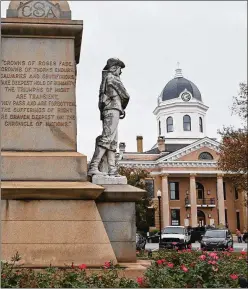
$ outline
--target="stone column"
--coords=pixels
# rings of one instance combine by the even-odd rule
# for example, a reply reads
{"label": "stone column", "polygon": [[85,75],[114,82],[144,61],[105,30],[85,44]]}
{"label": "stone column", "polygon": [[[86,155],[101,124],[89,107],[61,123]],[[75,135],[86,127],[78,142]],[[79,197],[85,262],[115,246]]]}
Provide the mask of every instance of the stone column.
{"label": "stone column", "polygon": [[223,174],[218,174],[217,177],[217,188],[218,202],[219,220],[219,224],[225,225],[226,221],[225,220],[225,211],[224,200],[223,183]]}
{"label": "stone column", "polygon": [[161,206],[162,214],[162,224],[163,228],[170,225],[170,215],[169,200],[168,183],[168,174],[163,174],[162,177],[162,196],[161,200],[162,202]]}
{"label": "stone column", "polygon": [[190,195],[191,213],[191,226],[193,227],[197,227],[198,223],[197,222],[197,208],[196,191],[196,182],[195,180],[196,174],[190,174]]}

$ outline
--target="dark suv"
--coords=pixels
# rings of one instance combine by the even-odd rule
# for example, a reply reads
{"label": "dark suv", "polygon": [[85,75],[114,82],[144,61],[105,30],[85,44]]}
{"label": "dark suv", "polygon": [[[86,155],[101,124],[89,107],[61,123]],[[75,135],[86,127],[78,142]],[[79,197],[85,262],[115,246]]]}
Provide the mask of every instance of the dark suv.
{"label": "dark suv", "polygon": [[190,228],[191,238],[191,243],[195,243],[196,241],[200,242],[202,238],[206,231],[206,228],[204,227],[192,227],[194,228]]}
{"label": "dark suv", "polygon": [[207,230],[203,236],[201,242],[201,248],[204,250],[222,250],[230,248],[233,248],[233,238],[231,232],[227,229],[210,229],[212,230]]}

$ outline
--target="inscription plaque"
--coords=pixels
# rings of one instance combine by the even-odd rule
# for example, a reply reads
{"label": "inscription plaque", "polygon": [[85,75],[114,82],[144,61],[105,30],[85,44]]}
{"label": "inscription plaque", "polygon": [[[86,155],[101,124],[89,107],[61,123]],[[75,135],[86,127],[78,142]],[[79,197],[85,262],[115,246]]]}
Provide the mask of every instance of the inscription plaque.
{"label": "inscription plaque", "polygon": [[2,54],[1,73],[1,118],[2,150],[29,151],[76,151],[76,113],[75,90],[75,74],[74,43],[74,39],[54,39],[32,38],[3,38],[1,50]]}

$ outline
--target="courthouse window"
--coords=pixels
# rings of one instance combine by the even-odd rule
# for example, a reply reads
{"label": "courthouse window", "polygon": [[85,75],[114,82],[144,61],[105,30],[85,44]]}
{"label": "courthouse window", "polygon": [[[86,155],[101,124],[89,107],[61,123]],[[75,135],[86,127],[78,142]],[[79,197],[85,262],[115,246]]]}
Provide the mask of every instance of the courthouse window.
{"label": "courthouse window", "polygon": [[161,136],[161,122],[159,120],[159,136]]}
{"label": "courthouse window", "polygon": [[179,183],[177,182],[171,182],[169,183],[170,195],[170,199],[173,200],[179,200]]}
{"label": "courthouse window", "polygon": [[183,118],[183,127],[184,131],[191,131],[191,119],[189,115],[185,115]]}
{"label": "courthouse window", "polygon": [[199,131],[202,132],[203,132],[203,122],[201,117],[199,117]]}
{"label": "courthouse window", "polygon": [[226,184],[227,183],[223,182],[223,188],[224,200],[226,200]]}
{"label": "courthouse window", "polygon": [[180,226],[180,209],[171,209],[171,225],[174,226]]}
{"label": "courthouse window", "polygon": [[154,198],[154,180],[152,179],[145,179],[145,190],[147,191],[149,198]]}
{"label": "courthouse window", "polygon": [[236,187],[234,187],[235,193],[235,199],[237,200],[239,198],[238,193],[238,191]]}
{"label": "courthouse window", "polygon": [[167,128],[167,132],[173,132],[173,118],[172,117],[168,117],[166,121]]}

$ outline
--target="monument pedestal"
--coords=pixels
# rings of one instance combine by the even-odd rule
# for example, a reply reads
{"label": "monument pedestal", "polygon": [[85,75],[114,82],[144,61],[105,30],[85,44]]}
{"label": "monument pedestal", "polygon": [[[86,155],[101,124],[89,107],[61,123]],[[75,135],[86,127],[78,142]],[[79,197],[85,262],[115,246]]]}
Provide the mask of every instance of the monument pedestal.
{"label": "monument pedestal", "polygon": [[112,260],[116,265],[117,261],[101,218],[94,200],[2,200],[1,204],[2,234],[2,260],[11,260],[17,251],[22,258],[19,264],[28,267],[48,267],[49,265],[58,267],[71,266],[72,262],[76,265],[83,263],[90,267],[98,267],[103,265],[105,261]]}
{"label": "monument pedestal", "polygon": [[1,50],[2,62],[1,73],[1,191],[2,259],[8,261],[18,252],[21,257],[21,265],[29,267],[70,266],[72,262],[76,265],[83,263],[90,267],[101,266],[107,261],[120,262],[136,262],[135,235],[135,209],[134,202],[139,199],[143,191],[121,183],[109,185],[105,182],[99,181],[100,186],[87,181],[87,160],[85,156],[77,152],[76,93],[76,66],[79,62],[83,27],[83,22],[71,20],[71,13],[67,1],[47,0],[38,2],[34,0],[27,1],[11,0],[6,19],[1,19],[1,33],[2,37]]}

